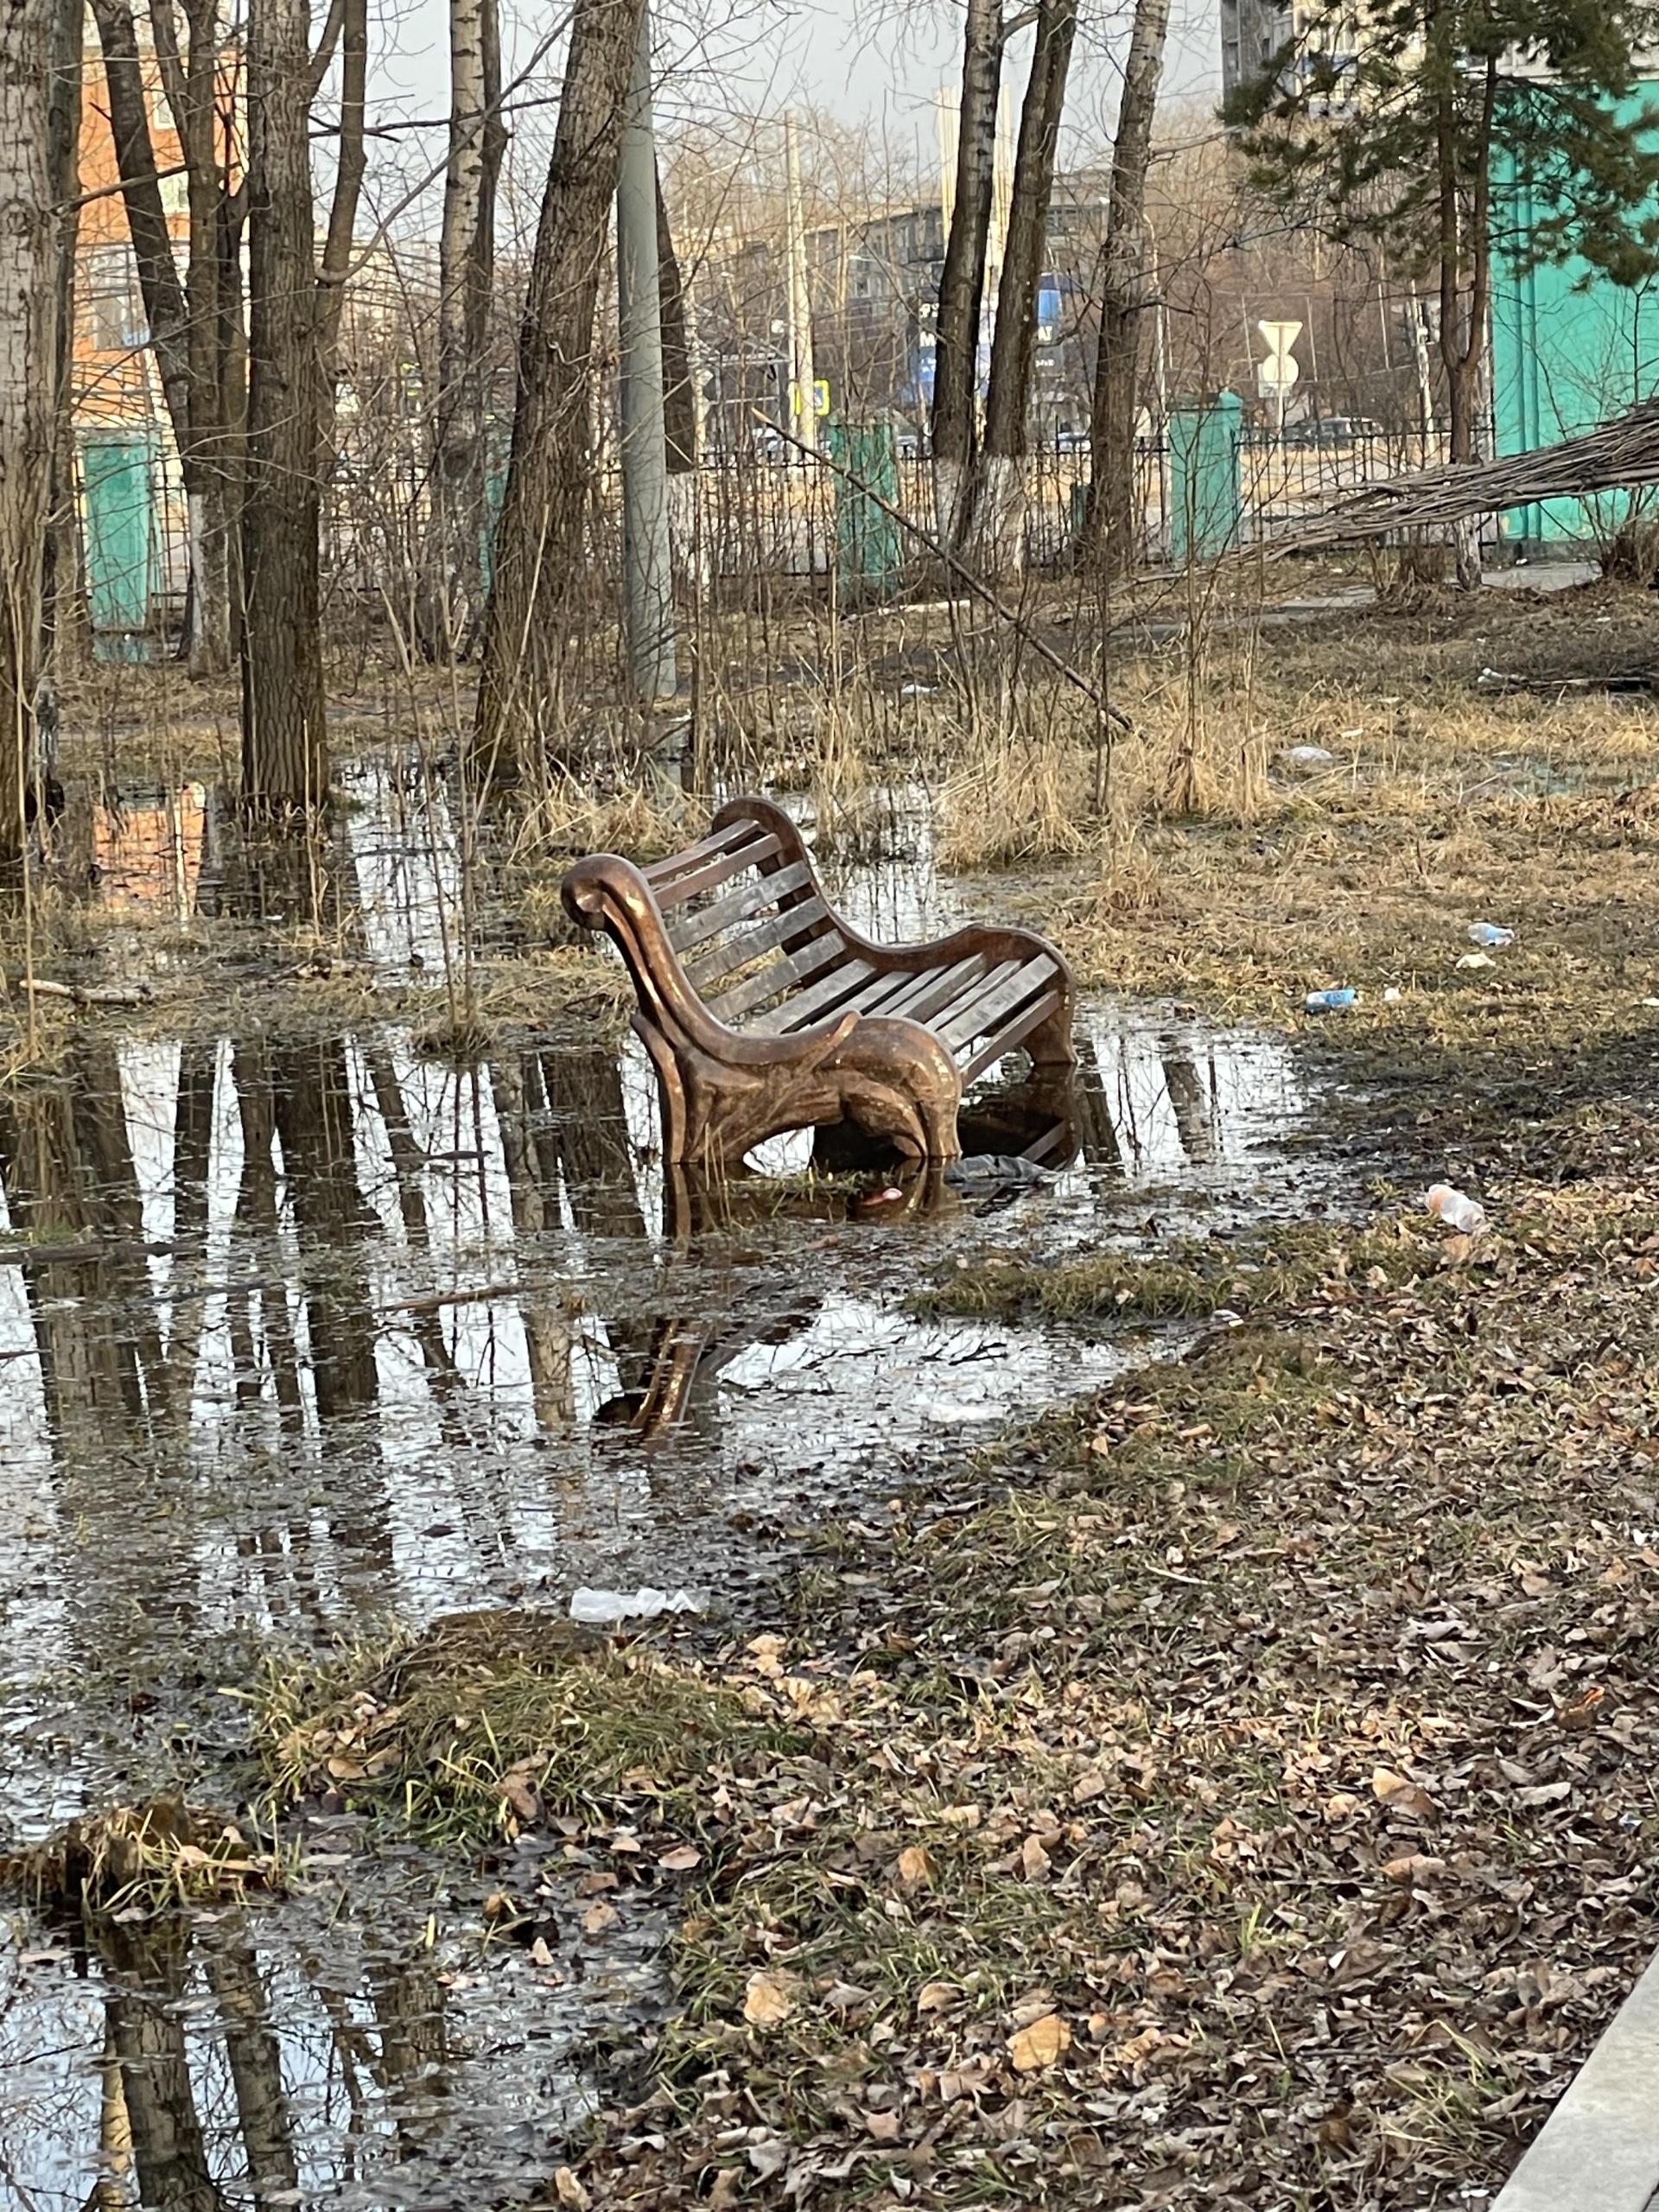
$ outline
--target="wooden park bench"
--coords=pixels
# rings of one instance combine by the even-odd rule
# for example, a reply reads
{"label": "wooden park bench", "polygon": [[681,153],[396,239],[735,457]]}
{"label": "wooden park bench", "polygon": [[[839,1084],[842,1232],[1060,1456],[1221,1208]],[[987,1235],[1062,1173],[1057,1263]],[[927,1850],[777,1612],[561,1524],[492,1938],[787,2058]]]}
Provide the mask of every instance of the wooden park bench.
{"label": "wooden park bench", "polygon": [[851,1122],[910,1158],[937,1161],[958,1156],[957,1109],[965,1087],[1018,1046],[1043,1071],[1072,1066],[1071,976],[1062,956],[1041,937],[1022,929],[971,925],[933,944],[880,946],[853,930],[827,899],[798,827],[783,810],[761,798],[741,797],[722,806],[703,839],[643,869],[612,854],[583,857],[563,877],[563,905],[576,925],[608,932],[624,957],[638,996],[632,1025],[650,1051],[659,1077],[667,1163],[730,1169],[765,1138],[785,1130]]}

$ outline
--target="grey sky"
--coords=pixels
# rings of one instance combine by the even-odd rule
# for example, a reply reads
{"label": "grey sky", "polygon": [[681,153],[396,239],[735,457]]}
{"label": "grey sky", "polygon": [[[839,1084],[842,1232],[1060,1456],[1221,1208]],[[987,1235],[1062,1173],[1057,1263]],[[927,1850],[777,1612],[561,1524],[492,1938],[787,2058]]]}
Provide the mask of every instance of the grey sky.
{"label": "grey sky", "polygon": [[[925,173],[938,163],[935,93],[956,75],[962,10],[944,0],[659,0],[664,58],[672,73],[664,89],[664,107],[681,113],[778,112],[789,105],[817,105],[848,123],[868,123],[885,137],[899,164]],[[379,25],[378,100],[408,115],[441,118],[446,101],[445,0],[389,0]],[[1116,105],[1117,63],[1128,30],[1128,0],[1115,0],[1106,10],[1085,10],[1080,29],[1069,109],[1074,139],[1101,144]],[[1171,101],[1217,99],[1219,94],[1218,0],[1175,0],[1164,95]],[[503,0],[506,74],[522,68],[564,10],[557,5],[523,10]],[[1029,36],[1012,54],[1014,86],[1022,80]],[[721,27],[696,35],[689,25],[719,16]],[[526,114],[516,119],[527,137],[540,137]],[[412,168],[416,148],[404,139],[404,158]]]}

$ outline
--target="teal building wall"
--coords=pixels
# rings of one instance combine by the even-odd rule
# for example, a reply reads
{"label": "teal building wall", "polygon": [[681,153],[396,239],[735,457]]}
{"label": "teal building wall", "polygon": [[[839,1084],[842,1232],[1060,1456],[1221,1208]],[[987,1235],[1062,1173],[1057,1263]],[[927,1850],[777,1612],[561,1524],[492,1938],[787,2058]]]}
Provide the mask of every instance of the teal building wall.
{"label": "teal building wall", "polygon": [[[1659,283],[1631,288],[1616,286],[1578,261],[1525,270],[1513,255],[1495,255],[1492,321],[1492,389],[1496,452],[1501,455],[1520,452],[1589,430],[1659,391]],[[1501,521],[1505,544],[1531,558],[1550,553],[1592,551],[1617,529],[1629,502],[1614,492],[1586,500],[1558,499],[1511,511]],[[1525,237],[1540,213],[1530,181],[1499,166],[1495,181],[1496,234]],[[1643,84],[1620,111],[1627,117],[1649,108],[1659,118],[1659,79]]]}

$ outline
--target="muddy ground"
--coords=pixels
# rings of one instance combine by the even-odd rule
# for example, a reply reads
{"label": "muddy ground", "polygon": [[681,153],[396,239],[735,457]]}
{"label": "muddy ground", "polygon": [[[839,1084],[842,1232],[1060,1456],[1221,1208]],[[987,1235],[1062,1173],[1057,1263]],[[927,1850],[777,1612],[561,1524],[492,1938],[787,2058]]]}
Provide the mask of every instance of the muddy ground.
{"label": "muddy ground", "polygon": [[[1650,1351],[1656,1258],[1653,710],[1643,693],[1564,683],[1643,665],[1651,601],[1599,590],[1262,622],[1251,603],[1205,639],[1125,639],[1116,689],[1135,721],[1111,820],[1004,874],[944,880],[948,906],[1021,912],[1055,928],[1089,990],[1095,1132],[1068,1183],[1005,1208],[870,1220],[854,1190],[789,1180],[697,1229],[674,1275],[607,971],[556,941],[534,855],[480,933],[475,1072],[442,1058],[455,1003],[444,839],[380,808],[353,924],[61,900],[35,972],[147,991],[138,1006],[18,1009],[3,1162],[18,1294],[0,1369],[18,1524],[8,1538],[9,1820],[51,1879],[75,1885],[60,1827],[170,1783],[199,1808],[97,1875],[90,1917],[17,1922],[11,2017],[73,2047],[5,2107],[0,2146],[39,2204],[83,2203],[98,2177],[146,2205],[211,2189],[277,2203],[472,2203],[1450,2207],[1488,2199],[1649,1957],[1659,1500]],[[873,753],[837,786],[929,826],[909,860],[867,862],[871,916],[937,919],[932,850],[986,841],[949,768]],[[551,1631],[575,1580],[689,1584],[704,1612],[620,1636]],[[703,1380],[689,1427],[641,1441],[653,1372],[690,1335]],[[1064,727],[1021,737],[1062,798],[1098,765]],[[1486,1236],[1449,1238],[1421,1203],[1443,1175],[1485,1204]],[[1197,753],[1217,810],[1177,818],[1154,804],[1160,780]],[[503,2158],[445,2115],[497,2096]],[[1315,1020],[1305,992],[1354,984],[1352,1011]],[[1480,966],[1466,931],[1485,918],[1516,932]],[[889,685],[931,680],[907,645]]]}

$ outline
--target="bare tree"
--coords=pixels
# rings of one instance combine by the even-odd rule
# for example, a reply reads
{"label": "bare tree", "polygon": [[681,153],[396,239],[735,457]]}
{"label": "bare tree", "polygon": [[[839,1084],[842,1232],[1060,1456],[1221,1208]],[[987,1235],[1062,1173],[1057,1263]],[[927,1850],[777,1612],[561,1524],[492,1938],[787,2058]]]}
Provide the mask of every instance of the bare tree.
{"label": "bare tree", "polygon": [[451,105],[440,245],[437,378],[430,463],[430,516],[418,617],[423,649],[434,658],[465,652],[480,632],[484,602],[484,536],[486,524],[488,343],[493,280],[496,200],[506,134],[500,119],[500,64],[497,0],[450,0]]}
{"label": "bare tree", "polygon": [[984,451],[974,493],[973,529],[993,573],[1018,569],[1023,556],[1027,421],[1036,344],[1038,294],[1048,250],[1047,225],[1070,60],[1077,24],[1077,0],[1040,0],[1031,71],[1022,107],[1011,195],[1008,236],[999,289],[985,419]]}
{"label": "bare tree", "polygon": [[657,188],[657,221],[664,381],[664,413],[671,529],[677,556],[683,569],[689,569],[698,560],[697,526],[698,415],[690,342],[683,281],[659,175]]}
{"label": "bare tree", "polygon": [[38,799],[35,697],[41,639],[42,557],[53,446],[53,401],[57,381],[55,255],[56,240],[48,156],[48,90],[53,48],[53,0],[22,0],[5,10],[0,27],[0,191],[8,212],[0,229],[0,862],[16,868],[26,850],[28,819]]}
{"label": "bare tree", "polygon": [[81,66],[84,0],[54,0],[48,127],[50,200],[59,214],[55,245],[52,462],[42,580],[42,669],[37,696],[42,779],[50,779],[58,715],[58,677],[73,640],[84,641],[73,449],[73,393],[74,280],[79,222],[79,144],[81,122]]}
{"label": "bare tree", "polygon": [[215,0],[183,0],[186,37],[181,42],[172,0],[152,0],[154,60],[180,143],[187,174],[188,225],[185,272],[178,270],[162,189],[151,123],[151,90],[130,0],[92,0],[104,61],[111,125],[128,228],[157,370],[184,480],[190,537],[191,619],[187,649],[191,673],[207,676],[228,670],[234,651],[235,538],[239,490],[243,416],[240,269],[241,194],[230,182],[234,143],[225,111],[230,94],[226,54]]}
{"label": "bare tree", "polygon": [[1146,306],[1146,191],[1154,118],[1169,23],[1170,0],[1136,0],[1116,130],[1107,232],[1102,255],[1102,308],[1093,390],[1090,428],[1094,504],[1090,524],[1092,542],[1110,574],[1126,571],[1135,556],[1135,438],[1141,328]]}
{"label": "bare tree", "polygon": [[341,107],[334,196],[320,277],[315,264],[309,137],[313,97],[328,65],[328,33],[315,60],[309,51],[307,0],[252,0],[248,27],[249,423],[243,550],[245,608],[242,663],[243,804],[269,820],[316,808],[325,798],[328,774],[320,624],[320,505],[325,450],[326,366],[331,363],[363,169],[363,98],[367,0],[343,0],[336,16],[341,47]]}
{"label": "bare tree", "polygon": [[942,542],[951,548],[959,543],[966,521],[965,497],[977,445],[977,359],[993,202],[997,107],[1006,37],[1000,0],[967,0],[955,188],[938,306],[931,418],[931,442],[937,526]]}
{"label": "bare tree", "polygon": [[569,641],[575,582],[580,573],[590,466],[591,359],[600,273],[617,178],[625,104],[641,22],[642,0],[576,0],[554,149],[538,226],[519,347],[518,392],[508,477],[497,537],[474,740],[476,762],[489,774],[519,768],[561,745],[565,650]]}

